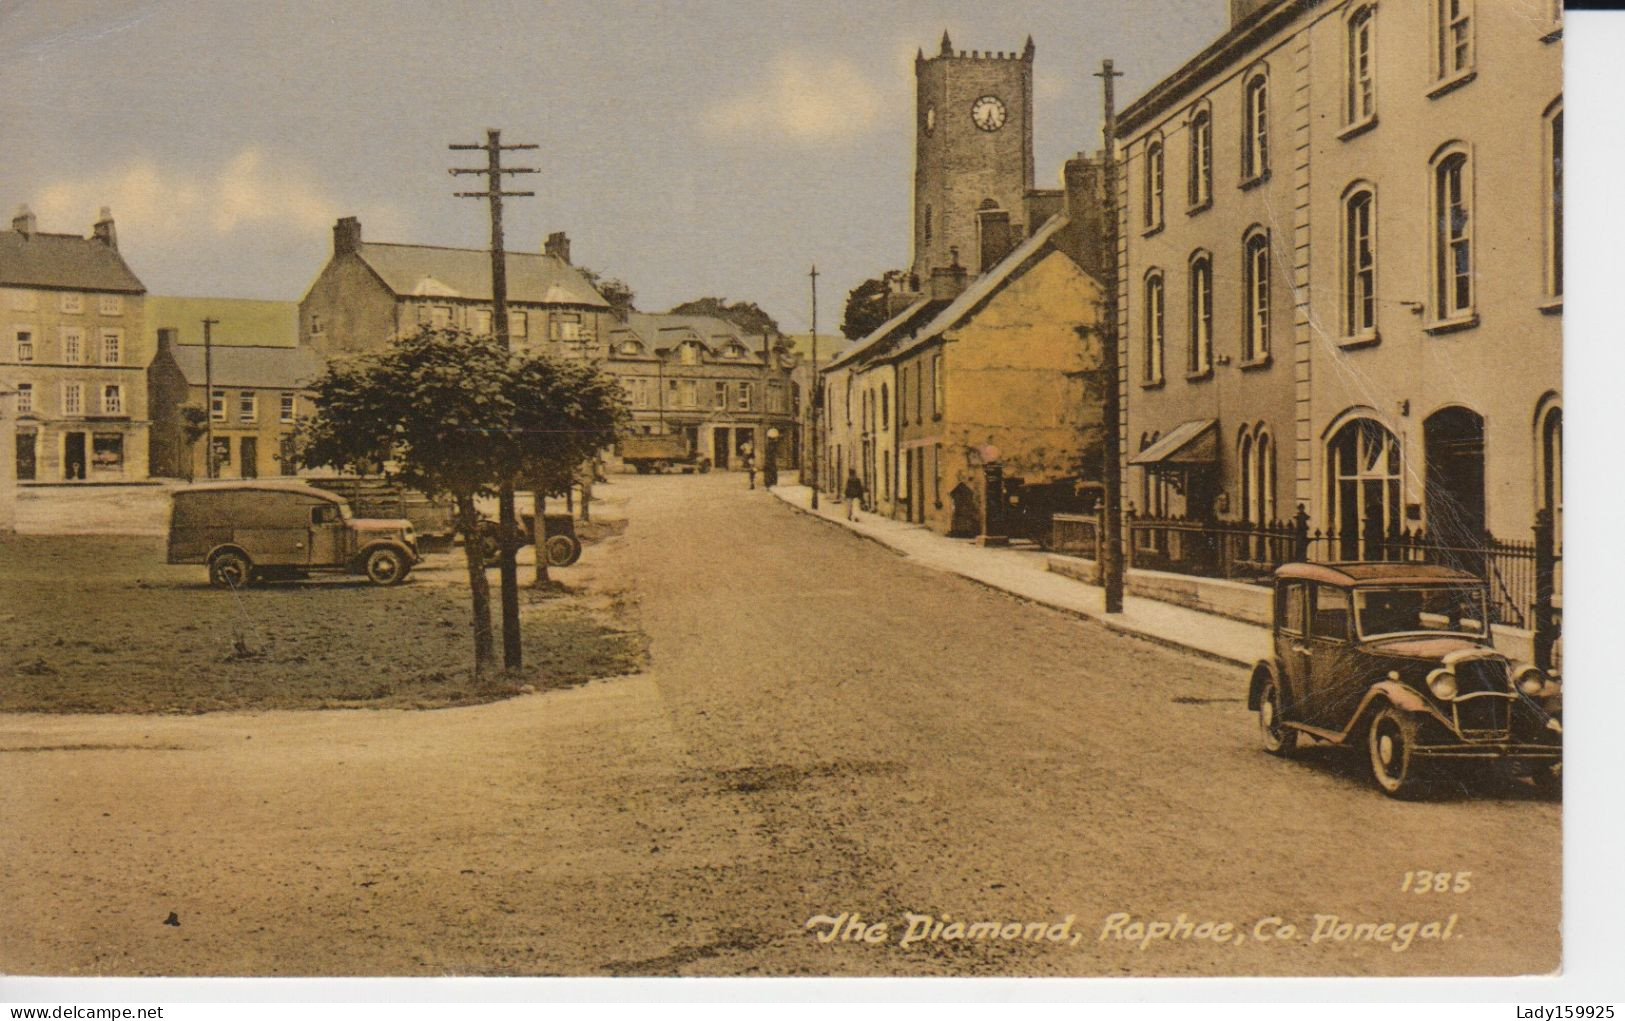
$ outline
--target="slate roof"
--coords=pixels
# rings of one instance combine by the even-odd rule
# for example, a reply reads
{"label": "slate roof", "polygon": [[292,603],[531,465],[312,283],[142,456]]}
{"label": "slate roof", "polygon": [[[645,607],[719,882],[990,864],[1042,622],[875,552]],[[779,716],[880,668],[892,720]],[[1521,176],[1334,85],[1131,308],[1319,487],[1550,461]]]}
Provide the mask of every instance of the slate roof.
{"label": "slate roof", "polygon": [[822,368],[829,369],[842,367],[867,354],[871,355],[885,353],[890,345],[915,335],[916,331],[953,303],[948,300],[926,298],[922,297],[872,332],[842,352]]}
{"label": "slate roof", "polygon": [[15,230],[0,231],[0,285],[131,294],[143,294],[146,289],[115,249],[96,239],[66,234],[32,233],[26,235]]}
{"label": "slate roof", "polygon": [[760,359],[762,335],[747,334],[735,324],[717,317],[697,315],[631,312],[625,325],[651,348],[661,347],[662,333],[669,334],[674,331],[690,331],[710,348],[716,348],[728,340],[738,340],[748,352]]}
{"label": "slate roof", "polygon": [[[256,388],[294,390],[312,383],[321,373],[321,360],[308,348],[214,345],[212,353],[213,384],[218,388]],[[200,345],[174,345],[170,349],[183,375],[190,385],[205,385],[205,348]]]}
{"label": "slate roof", "polygon": [[287,301],[159,296],[148,295],[145,304],[148,329],[172,328],[177,330],[177,344],[203,344],[202,319],[206,317],[218,320],[211,330],[212,343],[216,346],[260,346],[293,348],[298,342],[298,303]]}
{"label": "slate roof", "polygon": [[[488,301],[492,298],[490,253],[482,250],[385,243],[361,243],[357,253],[397,296],[442,296]],[[558,304],[608,309],[609,304],[580,270],[556,257],[540,253],[508,252],[505,261],[509,302]]]}
{"label": "slate roof", "polygon": [[940,307],[935,317],[892,354],[899,356],[918,348],[976,313],[984,303],[1023,272],[1031,258],[1039,254],[1070,221],[1063,215],[1055,215],[1025,239],[989,270],[972,281],[952,302]]}

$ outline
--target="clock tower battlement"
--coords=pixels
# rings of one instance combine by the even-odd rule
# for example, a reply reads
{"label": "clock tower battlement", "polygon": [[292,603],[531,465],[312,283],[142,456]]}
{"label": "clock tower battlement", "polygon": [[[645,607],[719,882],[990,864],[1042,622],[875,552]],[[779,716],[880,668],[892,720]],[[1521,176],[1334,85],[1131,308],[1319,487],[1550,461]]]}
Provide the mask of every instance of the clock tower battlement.
{"label": "clock tower battlement", "polygon": [[[929,58],[921,51],[916,56],[916,155],[914,193],[914,234],[912,275],[928,280],[933,269],[952,265],[951,248],[963,253],[980,253],[979,212],[998,209],[1009,216],[1014,237],[1026,236],[1025,197],[1034,184],[1032,108],[1034,45],[1030,36],[1021,52],[956,51],[945,31],[938,54]],[[971,265],[977,273],[989,267]]]}

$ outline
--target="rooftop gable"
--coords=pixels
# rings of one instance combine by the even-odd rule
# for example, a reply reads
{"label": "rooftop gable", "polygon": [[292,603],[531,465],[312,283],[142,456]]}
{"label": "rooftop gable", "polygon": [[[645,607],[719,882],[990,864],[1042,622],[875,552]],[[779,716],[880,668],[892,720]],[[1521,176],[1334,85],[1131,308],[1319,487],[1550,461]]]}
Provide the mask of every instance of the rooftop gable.
{"label": "rooftop gable", "polygon": [[[397,297],[439,297],[483,301],[492,301],[491,257],[488,251],[402,244],[361,243],[355,252]],[[506,252],[505,261],[508,301],[515,303],[564,305],[608,310],[609,304],[580,270],[555,256],[540,253]]]}
{"label": "rooftop gable", "polygon": [[24,233],[14,230],[0,231],[0,285],[143,295],[146,290],[116,249],[98,239],[66,234]]}

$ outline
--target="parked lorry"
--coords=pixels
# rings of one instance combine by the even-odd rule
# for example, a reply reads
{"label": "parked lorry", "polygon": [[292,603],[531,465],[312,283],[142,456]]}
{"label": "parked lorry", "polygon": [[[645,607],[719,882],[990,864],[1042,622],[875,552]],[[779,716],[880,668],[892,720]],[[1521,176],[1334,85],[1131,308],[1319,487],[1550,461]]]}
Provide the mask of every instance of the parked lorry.
{"label": "parked lorry", "polygon": [[711,460],[700,454],[691,444],[689,437],[681,433],[639,434],[622,435],[617,442],[617,452],[623,462],[632,466],[638,474],[661,473],[673,465],[685,473],[705,473],[711,470]]}
{"label": "parked lorry", "polygon": [[260,580],[300,577],[317,570],[362,574],[378,586],[402,582],[420,559],[410,520],[357,518],[344,498],[299,482],[242,481],[193,485],[173,492],[167,546],[168,564],[207,564],[210,582],[217,587],[238,589]]}

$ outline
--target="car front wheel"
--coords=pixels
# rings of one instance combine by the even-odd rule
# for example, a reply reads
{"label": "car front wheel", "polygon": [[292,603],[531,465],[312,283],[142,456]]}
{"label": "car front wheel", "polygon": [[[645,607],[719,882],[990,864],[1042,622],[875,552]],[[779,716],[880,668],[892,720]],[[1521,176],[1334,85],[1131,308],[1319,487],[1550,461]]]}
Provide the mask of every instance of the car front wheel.
{"label": "car front wheel", "polygon": [[1258,712],[1261,736],[1265,750],[1272,754],[1283,757],[1291,756],[1296,751],[1298,735],[1294,729],[1286,725],[1283,718],[1281,689],[1278,680],[1271,678],[1265,681],[1259,695]]}
{"label": "car front wheel", "polygon": [[405,578],[409,568],[406,559],[399,551],[388,548],[381,548],[372,552],[367,558],[365,565],[365,571],[368,578],[374,584],[385,586],[397,584]]}
{"label": "car front wheel", "polygon": [[1414,795],[1421,786],[1420,765],[1414,754],[1419,730],[1415,716],[1390,705],[1381,709],[1372,719],[1368,732],[1368,751],[1373,777],[1380,788],[1391,797],[1402,798]]}
{"label": "car front wheel", "polygon": [[209,575],[212,586],[223,588],[236,589],[247,587],[253,579],[253,571],[252,564],[246,556],[240,553],[227,551],[216,555],[209,563]]}

